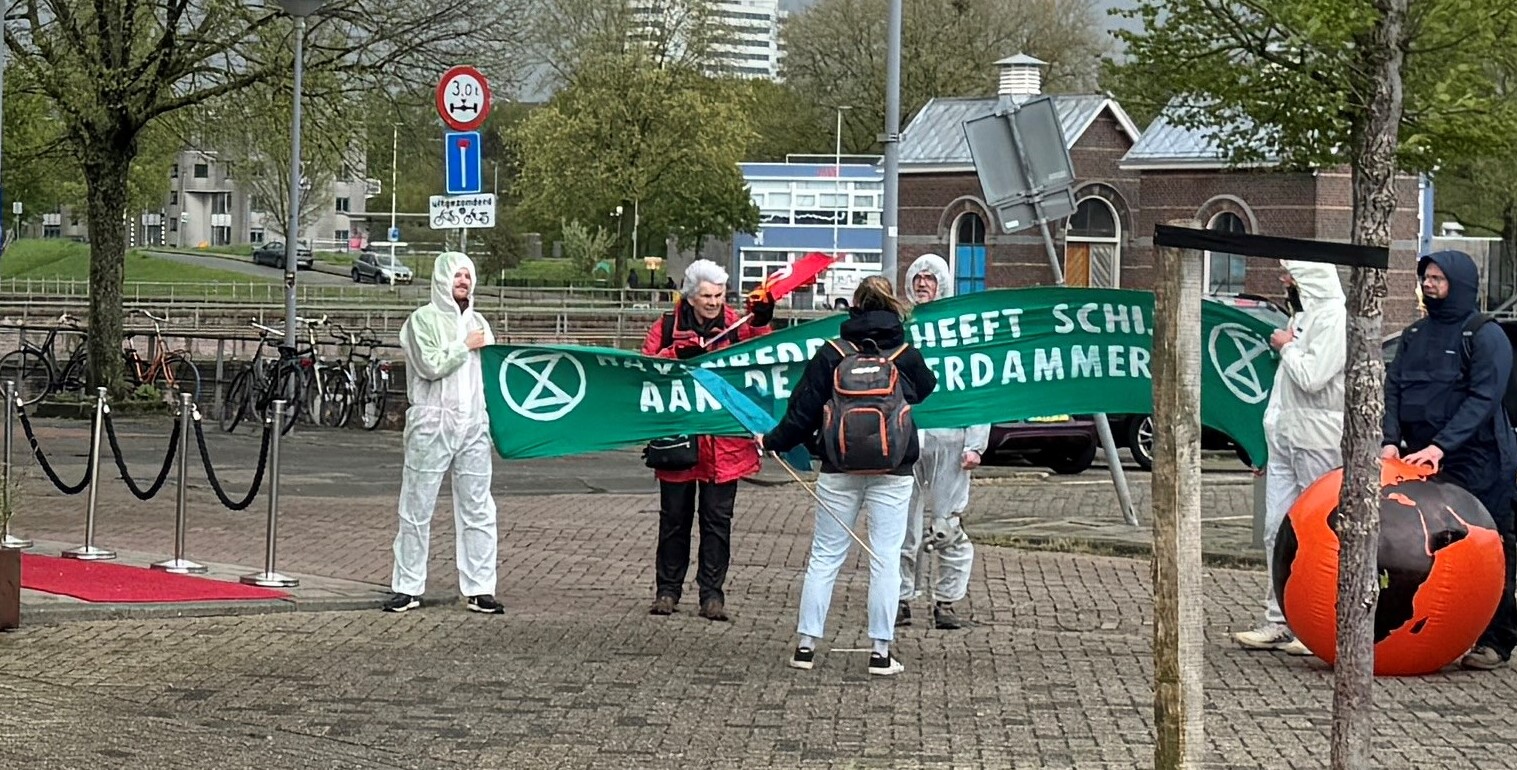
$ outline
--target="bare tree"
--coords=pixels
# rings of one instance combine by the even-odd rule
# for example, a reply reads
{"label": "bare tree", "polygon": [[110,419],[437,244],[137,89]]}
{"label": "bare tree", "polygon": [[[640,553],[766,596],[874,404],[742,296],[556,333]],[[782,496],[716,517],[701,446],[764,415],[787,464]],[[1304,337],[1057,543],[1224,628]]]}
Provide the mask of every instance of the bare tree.
{"label": "bare tree", "polygon": [[[901,113],[907,120],[932,97],[994,94],[997,76],[993,62],[1015,53],[1026,53],[1049,63],[1044,90],[1069,91],[1092,88],[1108,43],[1092,0],[903,0]],[[815,6],[792,17],[782,31],[786,54],[781,69],[787,84],[814,104],[851,106],[844,118],[844,151],[861,153],[876,148],[878,131],[884,122],[886,0],[821,0]]]}
{"label": "bare tree", "polygon": [[[293,28],[273,4],[247,4],[234,0],[14,0],[7,9],[25,22],[5,29],[5,42],[30,87],[50,100],[83,171],[91,234],[90,381],[121,393],[124,389],[119,350],[128,180],[146,128],[163,117],[261,83],[284,83],[290,76],[290,59],[273,53]],[[521,44],[520,13],[511,0],[333,0],[311,21],[306,63],[312,72],[335,72],[349,90],[432,82],[445,66],[471,60],[502,81],[517,71],[510,65]]]}
{"label": "bare tree", "polygon": [[635,4],[618,0],[529,0],[531,4],[529,13],[531,34],[530,61],[538,70],[538,86],[555,90],[567,85],[586,63],[602,58],[619,56],[639,45],[655,65],[714,69],[713,54],[721,31],[714,18],[712,0],[645,0]]}

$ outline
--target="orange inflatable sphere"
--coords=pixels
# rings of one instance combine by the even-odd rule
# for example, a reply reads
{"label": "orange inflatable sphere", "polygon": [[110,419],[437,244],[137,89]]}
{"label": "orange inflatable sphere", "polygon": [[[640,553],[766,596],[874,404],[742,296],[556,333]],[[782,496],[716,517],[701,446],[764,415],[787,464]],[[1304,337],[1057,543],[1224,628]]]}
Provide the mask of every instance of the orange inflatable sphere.
{"label": "orange inflatable sphere", "polygon": [[[1434,673],[1472,648],[1496,611],[1504,576],[1502,545],[1491,516],[1474,496],[1458,486],[1429,478],[1431,470],[1396,460],[1382,464],[1381,528],[1377,559],[1380,588],[1374,626],[1376,675],[1401,676]],[[1336,655],[1336,610],[1339,543],[1335,530],[1343,472],[1340,467],[1324,475],[1304,491],[1281,526],[1276,542],[1272,580],[1288,624],[1300,640],[1319,657],[1331,665]]]}

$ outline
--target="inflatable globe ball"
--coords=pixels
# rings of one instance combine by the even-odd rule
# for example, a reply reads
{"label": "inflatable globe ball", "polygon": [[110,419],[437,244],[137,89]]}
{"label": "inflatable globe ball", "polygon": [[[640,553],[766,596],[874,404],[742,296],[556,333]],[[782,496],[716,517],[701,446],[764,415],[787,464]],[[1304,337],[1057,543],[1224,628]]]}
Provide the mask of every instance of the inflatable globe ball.
{"label": "inflatable globe ball", "polygon": [[[1374,674],[1399,677],[1432,673],[1457,659],[1473,646],[1494,614],[1504,579],[1503,547],[1490,515],[1475,497],[1458,486],[1432,479],[1430,470],[1397,460],[1383,462],[1380,495],[1381,524],[1377,568],[1380,588],[1374,626]],[[1281,526],[1275,546],[1273,582],[1288,624],[1301,641],[1320,658],[1331,665],[1336,655],[1336,610],[1339,543],[1335,530],[1343,472],[1340,468],[1325,474],[1304,491]]]}

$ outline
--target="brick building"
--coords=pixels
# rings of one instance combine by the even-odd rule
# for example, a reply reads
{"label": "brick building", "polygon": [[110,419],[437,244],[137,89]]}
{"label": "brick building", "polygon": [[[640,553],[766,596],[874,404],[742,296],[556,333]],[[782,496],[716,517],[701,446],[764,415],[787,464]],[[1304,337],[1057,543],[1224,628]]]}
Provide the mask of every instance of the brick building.
{"label": "brick building", "polygon": [[[1326,240],[1348,240],[1352,206],[1348,170],[1279,171],[1267,163],[1251,168],[1229,168],[1216,144],[1200,131],[1181,128],[1163,114],[1142,132],[1116,101],[1101,95],[1054,95],[1054,102],[1075,169],[1078,212],[1054,229],[1055,248],[1068,284],[1152,290],[1154,257],[1152,235],[1155,224],[1188,217],[1218,230]],[[1040,231],[1036,229],[1004,234],[983,198],[962,124],[1040,93],[1041,62],[1023,55],[1000,60],[1000,87],[997,96],[934,98],[914,117],[901,136],[899,263],[903,268],[922,253],[938,253],[950,262],[960,291],[1052,283],[1053,277]],[[1431,230],[1426,211],[1430,195],[1414,176],[1399,179],[1399,206],[1394,221],[1387,331],[1410,320],[1416,311],[1413,268]],[[1268,261],[1223,254],[1206,255],[1204,289],[1210,293],[1248,292],[1279,296],[1278,267]]]}

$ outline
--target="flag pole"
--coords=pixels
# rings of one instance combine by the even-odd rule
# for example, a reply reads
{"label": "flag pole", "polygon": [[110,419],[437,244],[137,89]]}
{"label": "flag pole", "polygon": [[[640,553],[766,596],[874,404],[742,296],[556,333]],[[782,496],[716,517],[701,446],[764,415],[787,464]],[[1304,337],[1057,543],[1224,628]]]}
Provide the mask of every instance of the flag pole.
{"label": "flag pole", "polygon": [[879,556],[872,551],[869,546],[822,501],[813,486],[804,481],[796,471],[774,450],[769,450],[769,454],[783,466],[790,475],[804,488],[809,492],[818,505],[820,509],[827,513],[872,559],[878,560]]}

